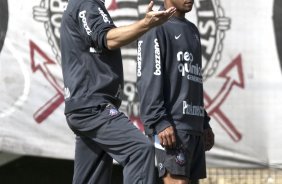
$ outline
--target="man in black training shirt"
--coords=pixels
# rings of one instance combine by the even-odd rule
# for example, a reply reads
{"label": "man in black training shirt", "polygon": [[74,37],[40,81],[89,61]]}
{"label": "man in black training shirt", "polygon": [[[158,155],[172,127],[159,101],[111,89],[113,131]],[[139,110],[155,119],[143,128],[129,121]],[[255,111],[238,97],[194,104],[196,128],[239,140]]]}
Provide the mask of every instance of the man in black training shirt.
{"label": "man in black training shirt", "polygon": [[[159,176],[162,177],[165,184],[176,183],[181,183],[186,184],[190,181],[201,179],[206,177],[205,150],[209,150],[213,146],[214,136],[209,124],[210,119],[204,108],[203,95],[202,58],[200,39],[199,31],[196,26],[185,18],[185,14],[191,10],[193,5],[193,0],[165,0],[163,10],[172,7],[176,7],[176,12],[172,18],[164,24],[152,29],[141,37],[137,43],[137,86],[141,105],[140,107],[141,119],[145,127],[145,133],[154,139],[156,147],[156,154],[159,172]],[[209,138],[204,141],[205,137]]]}
{"label": "man in black training shirt", "polygon": [[148,7],[148,11],[145,18],[130,25],[121,27],[116,27],[105,7],[103,0],[70,0],[62,18],[61,29],[61,41],[62,63],[63,76],[65,88],[65,112],[68,124],[76,135],[76,139],[73,184],[109,184],[111,180],[111,175],[113,159],[120,163],[124,168],[123,172],[124,176],[124,184],[154,184],[154,149],[152,144],[129,120],[125,115],[118,110],[121,103],[121,95],[123,88],[123,74],[121,53],[119,48],[135,40],[151,28],[165,22],[175,12],[175,8],[171,8],[165,11],[157,12],[152,11],[153,3],[151,2]]}

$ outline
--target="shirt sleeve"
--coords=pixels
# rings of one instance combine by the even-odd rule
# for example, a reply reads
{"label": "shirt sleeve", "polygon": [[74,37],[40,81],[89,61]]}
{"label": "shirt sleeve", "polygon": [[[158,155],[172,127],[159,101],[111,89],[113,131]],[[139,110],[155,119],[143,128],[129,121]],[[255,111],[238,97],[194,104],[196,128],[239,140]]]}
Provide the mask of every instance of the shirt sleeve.
{"label": "shirt sleeve", "polygon": [[171,125],[167,113],[165,106],[163,91],[164,85],[164,74],[163,70],[164,62],[164,50],[162,42],[162,34],[157,28],[153,28],[138,40],[137,45],[137,86],[138,94],[140,102],[140,113],[141,119],[144,124],[146,134],[158,133]]}
{"label": "shirt sleeve", "polygon": [[90,46],[95,48],[96,52],[102,49],[107,49],[107,45],[106,34],[107,33],[109,29],[114,28],[116,27],[113,22],[108,12],[104,6],[100,6],[97,2],[93,1],[86,1],[80,5],[77,17],[79,29],[84,39]]}

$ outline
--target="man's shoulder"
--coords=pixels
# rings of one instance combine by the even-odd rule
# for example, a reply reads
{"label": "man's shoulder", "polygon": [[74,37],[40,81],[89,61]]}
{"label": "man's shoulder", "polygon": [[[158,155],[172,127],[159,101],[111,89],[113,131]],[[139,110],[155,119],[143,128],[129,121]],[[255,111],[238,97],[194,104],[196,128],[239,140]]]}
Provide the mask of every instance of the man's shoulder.
{"label": "man's shoulder", "polygon": [[187,24],[191,27],[193,28],[191,29],[195,29],[193,30],[198,31],[198,27],[192,22],[187,19]]}

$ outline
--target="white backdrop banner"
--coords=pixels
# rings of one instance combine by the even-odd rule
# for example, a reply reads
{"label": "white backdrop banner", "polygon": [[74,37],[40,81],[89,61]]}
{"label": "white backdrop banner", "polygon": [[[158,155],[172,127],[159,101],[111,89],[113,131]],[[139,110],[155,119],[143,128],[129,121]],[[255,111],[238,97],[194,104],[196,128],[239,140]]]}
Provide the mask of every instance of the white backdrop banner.
{"label": "white backdrop banner", "polygon": [[[207,161],[209,166],[220,167],[282,167],[282,148],[281,144],[282,132],[282,63],[282,0],[261,1],[195,0],[193,11],[187,14],[187,18],[196,24],[200,31],[203,50],[203,73],[205,81],[205,104],[208,112],[212,118],[211,125],[216,135],[216,142],[214,148],[207,153]],[[73,159],[74,149],[74,135],[68,127],[63,113],[64,109],[63,87],[60,63],[59,29],[63,10],[67,4],[67,0],[35,0],[29,1],[7,0],[0,0],[0,130],[0,151],[57,158]],[[143,131],[142,125],[139,118],[139,104],[135,87],[136,75],[136,42],[122,48],[125,77],[124,97],[121,108],[138,128]],[[108,0],[106,5],[113,19],[117,26],[127,25],[139,19],[145,14],[148,0]],[[163,2],[156,1],[155,9]]]}

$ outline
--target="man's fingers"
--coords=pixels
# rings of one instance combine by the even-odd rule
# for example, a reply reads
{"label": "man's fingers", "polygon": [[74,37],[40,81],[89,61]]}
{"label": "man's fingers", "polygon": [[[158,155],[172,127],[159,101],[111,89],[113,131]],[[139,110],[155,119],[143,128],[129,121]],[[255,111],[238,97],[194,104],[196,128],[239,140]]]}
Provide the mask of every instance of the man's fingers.
{"label": "man's fingers", "polygon": [[169,12],[168,10],[164,11],[161,11],[151,12],[152,16],[159,17],[157,18],[165,16],[170,17],[175,13],[175,9],[171,8],[173,9],[169,9]]}
{"label": "man's fingers", "polygon": [[166,135],[165,131],[163,132],[161,132],[158,136],[160,141],[160,145],[164,146],[162,147],[167,147],[170,143],[170,142]]}
{"label": "man's fingers", "polygon": [[164,11],[168,14],[174,14],[176,12],[176,8],[175,7],[171,7],[166,10]]}
{"label": "man's fingers", "polygon": [[173,128],[171,127],[172,128],[167,128],[169,129],[165,130],[165,133],[164,131],[167,142],[167,147],[172,148],[174,148],[176,144],[176,140]]}
{"label": "man's fingers", "polygon": [[172,147],[175,148],[176,146],[176,138],[174,132],[171,136],[172,143]]}
{"label": "man's fingers", "polygon": [[168,132],[167,131],[165,135],[167,143],[165,146],[167,146],[169,148],[173,147],[172,146],[172,141],[170,136]]}
{"label": "man's fingers", "polygon": [[168,143],[167,139],[164,139],[163,144],[164,147],[168,147],[169,143]]}
{"label": "man's fingers", "polygon": [[153,2],[151,1],[147,9],[147,11],[144,21],[145,19],[145,25],[149,27],[153,27],[161,24],[168,20],[173,14],[176,10],[175,8],[170,8],[164,11],[152,11],[153,6]]}
{"label": "man's fingers", "polygon": [[162,132],[157,136],[159,137],[160,145],[162,145],[164,147],[169,147],[170,144],[171,146],[171,142],[165,132],[166,131]]}
{"label": "man's fingers", "polygon": [[175,147],[176,143],[175,133],[174,132],[174,128],[171,126],[169,126],[158,134],[159,140],[160,140],[160,144],[164,147],[169,148],[171,148]]}
{"label": "man's fingers", "polygon": [[169,19],[174,15],[175,11],[169,16],[168,20]]}
{"label": "man's fingers", "polygon": [[147,8],[147,13],[151,11],[152,11],[153,5],[154,5],[153,1],[150,1],[150,2]]}
{"label": "man's fingers", "polygon": [[163,141],[164,143],[162,135],[160,133],[158,136],[160,143],[160,145],[163,145]]}

